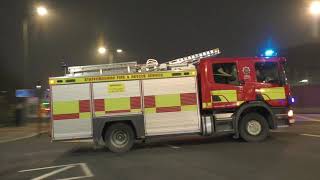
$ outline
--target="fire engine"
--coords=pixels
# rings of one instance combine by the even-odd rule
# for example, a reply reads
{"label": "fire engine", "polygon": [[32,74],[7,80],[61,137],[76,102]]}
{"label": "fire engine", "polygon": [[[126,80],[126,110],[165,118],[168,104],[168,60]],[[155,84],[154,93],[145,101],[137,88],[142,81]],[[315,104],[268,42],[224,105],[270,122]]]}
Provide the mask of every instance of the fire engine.
{"label": "fire engine", "polygon": [[204,52],[172,60],[161,64],[156,59],[149,59],[146,64],[138,64],[134,62],[69,67],[66,76],[49,78],[51,97],[51,115],[52,123],[51,136],[53,141],[91,138],[98,145],[105,145],[111,152],[124,152],[129,151],[137,140],[144,140],[150,137],[169,135],[196,134],[207,136],[212,136],[222,134],[233,134],[233,138],[241,138],[249,142],[261,141],[268,137],[270,129],[274,129],[281,125],[289,125],[294,123],[293,112],[290,108],[290,88],[285,77],[285,58],[275,57],[224,58],[215,56],[221,53],[219,49],[214,49]]}

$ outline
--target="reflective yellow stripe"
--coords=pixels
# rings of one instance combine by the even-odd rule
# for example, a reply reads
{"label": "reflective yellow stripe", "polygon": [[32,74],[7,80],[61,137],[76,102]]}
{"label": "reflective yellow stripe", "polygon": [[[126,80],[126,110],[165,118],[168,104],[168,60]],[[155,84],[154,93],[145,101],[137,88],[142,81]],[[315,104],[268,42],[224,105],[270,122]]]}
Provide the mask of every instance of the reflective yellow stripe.
{"label": "reflective yellow stripe", "polygon": [[207,108],[207,103],[202,103],[202,107],[205,108]]}
{"label": "reflective yellow stripe", "polygon": [[183,71],[175,72],[171,71],[167,72],[159,72],[141,73],[122,75],[103,76],[85,77],[79,77],[71,78],[64,77],[62,78],[56,77],[49,78],[49,84],[51,85],[68,84],[83,83],[94,82],[115,81],[133,80],[148,79],[172,78],[177,77],[185,77],[196,76],[196,70],[190,70],[188,71]]}
{"label": "reflective yellow stripe", "polygon": [[80,119],[90,119],[91,117],[91,113],[90,112],[86,112],[84,113],[80,113],[79,116]]}
{"label": "reflective yellow stripe", "polygon": [[164,95],[156,95],[155,97],[156,107],[168,107],[177,106],[181,106],[180,94],[168,94]]}
{"label": "reflective yellow stripe", "polygon": [[211,95],[215,95],[220,97],[221,101],[217,101],[213,103],[226,102],[237,102],[237,91],[235,90],[213,90],[215,91],[211,91]]}
{"label": "reflective yellow stripe", "polygon": [[130,110],[130,99],[129,97],[125,97],[123,98],[109,98],[105,99],[104,104],[105,102],[105,110],[108,111],[125,110]]}
{"label": "reflective yellow stripe", "polygon": [[53,114],[55,115],[64,114],[68,114],[79,113],[79,101],[61,101],[55,102],[54,100],[53,105]]}
{"label": "reflective yellow stripe", "polygon": [[181,111],[196,111],[197,109],[197,105],[184,105],[186,106],[181,106]]}
{"label": "reflective yellow stripe", "polygon": [[271,88],[264,88],[260,89],[261,94],[262,94],[265,100],[269,100],[284,99],[286,98],[285,94],[285,90],[284,87],[275,87]]}
{"label": "reflective yellow stripe", "polygon": [[95,116],[99,117],[100,116],[104,116],[106,114],[105,111],[96,111],[95,114]]}
{"label": "reflective yellow stripe", "polygon": [[262,95],[264,100],[271,100],[267,95],[263,94]]}
{"label": "reflective yellow stripe", "polygon": [[135,112],[136,113],[141,112],[141,109],[131,109],[130,112]]}
{"label": "reflective yellow stripe", "polygon": [[157,113],[156,112],[156,108],[145,108],[145,114]]}
{"label": "reflective yellow stripe", "polygon": [[210,102],[206,103],[202,103],[204,109],[205,108],[212,108],[212,103]]}

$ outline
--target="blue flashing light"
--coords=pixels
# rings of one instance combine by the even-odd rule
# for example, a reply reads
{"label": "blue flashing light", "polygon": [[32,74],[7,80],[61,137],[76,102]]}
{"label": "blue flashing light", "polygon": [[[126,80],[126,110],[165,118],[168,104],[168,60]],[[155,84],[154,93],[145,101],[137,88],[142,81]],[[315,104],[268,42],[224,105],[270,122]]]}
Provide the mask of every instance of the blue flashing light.
{"label": "blue flashing light", "polygon": [[272,49],[268,49],[264,52],[264,56],[267,57],[271,57],[276,56],[276,52]]}
{"label": "blue flashing light", "polygon": [[295,98],[293,97],[291,97],[291,103],[295,103]]}

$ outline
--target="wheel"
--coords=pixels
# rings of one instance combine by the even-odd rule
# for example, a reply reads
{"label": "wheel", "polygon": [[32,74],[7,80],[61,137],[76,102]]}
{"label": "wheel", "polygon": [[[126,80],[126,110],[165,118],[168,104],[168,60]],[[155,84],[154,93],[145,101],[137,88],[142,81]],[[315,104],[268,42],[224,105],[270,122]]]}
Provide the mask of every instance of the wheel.
{"label": "wheel", "polygon": [[250,113],[246,115],[240,120],[239,131],[240,135],[245,141],[250,142],[256,142],[261,141],[267,138],[269,134],[269,126],[265,118],[259,114],[255,113]]}
{"label": "wheel", "polygon": [[113,124],[106,130],[104,138],[105,144],[107,148],[111,151],[116,153],[120,153],[129,151],[132,147],[134,143],[134,133],[132,127],[127,124],[123,123],[115,123],[117,124]]}

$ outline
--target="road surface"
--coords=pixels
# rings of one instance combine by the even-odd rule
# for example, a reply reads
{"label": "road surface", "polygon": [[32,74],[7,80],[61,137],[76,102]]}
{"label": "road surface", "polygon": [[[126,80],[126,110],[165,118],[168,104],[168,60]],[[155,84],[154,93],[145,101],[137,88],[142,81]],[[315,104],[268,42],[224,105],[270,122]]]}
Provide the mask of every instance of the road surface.
{"label": "road surface", "polygon": [[0,179],[85,179],[153,180],[179,179],[184,180],[206,179],[215,180],[253,179],[266,180],[296,180],[320,180],[320,115],[302,115],[297,117],[297,121],[294,126],[274,131],[269,139],[260,143],[248,143],[238,140],[234,140],[228,136],[206,138],[194,136],[187,136],[175,138],[167,138],[155,139],[144,144],[136,145],[134,149],[128,153],[122,154],[115,154],[107,151],[103,148],[94,148],[91,142],[83,142],[79,143],[71,142],[61,142],[51,143],[46,135],[0,144]]}

